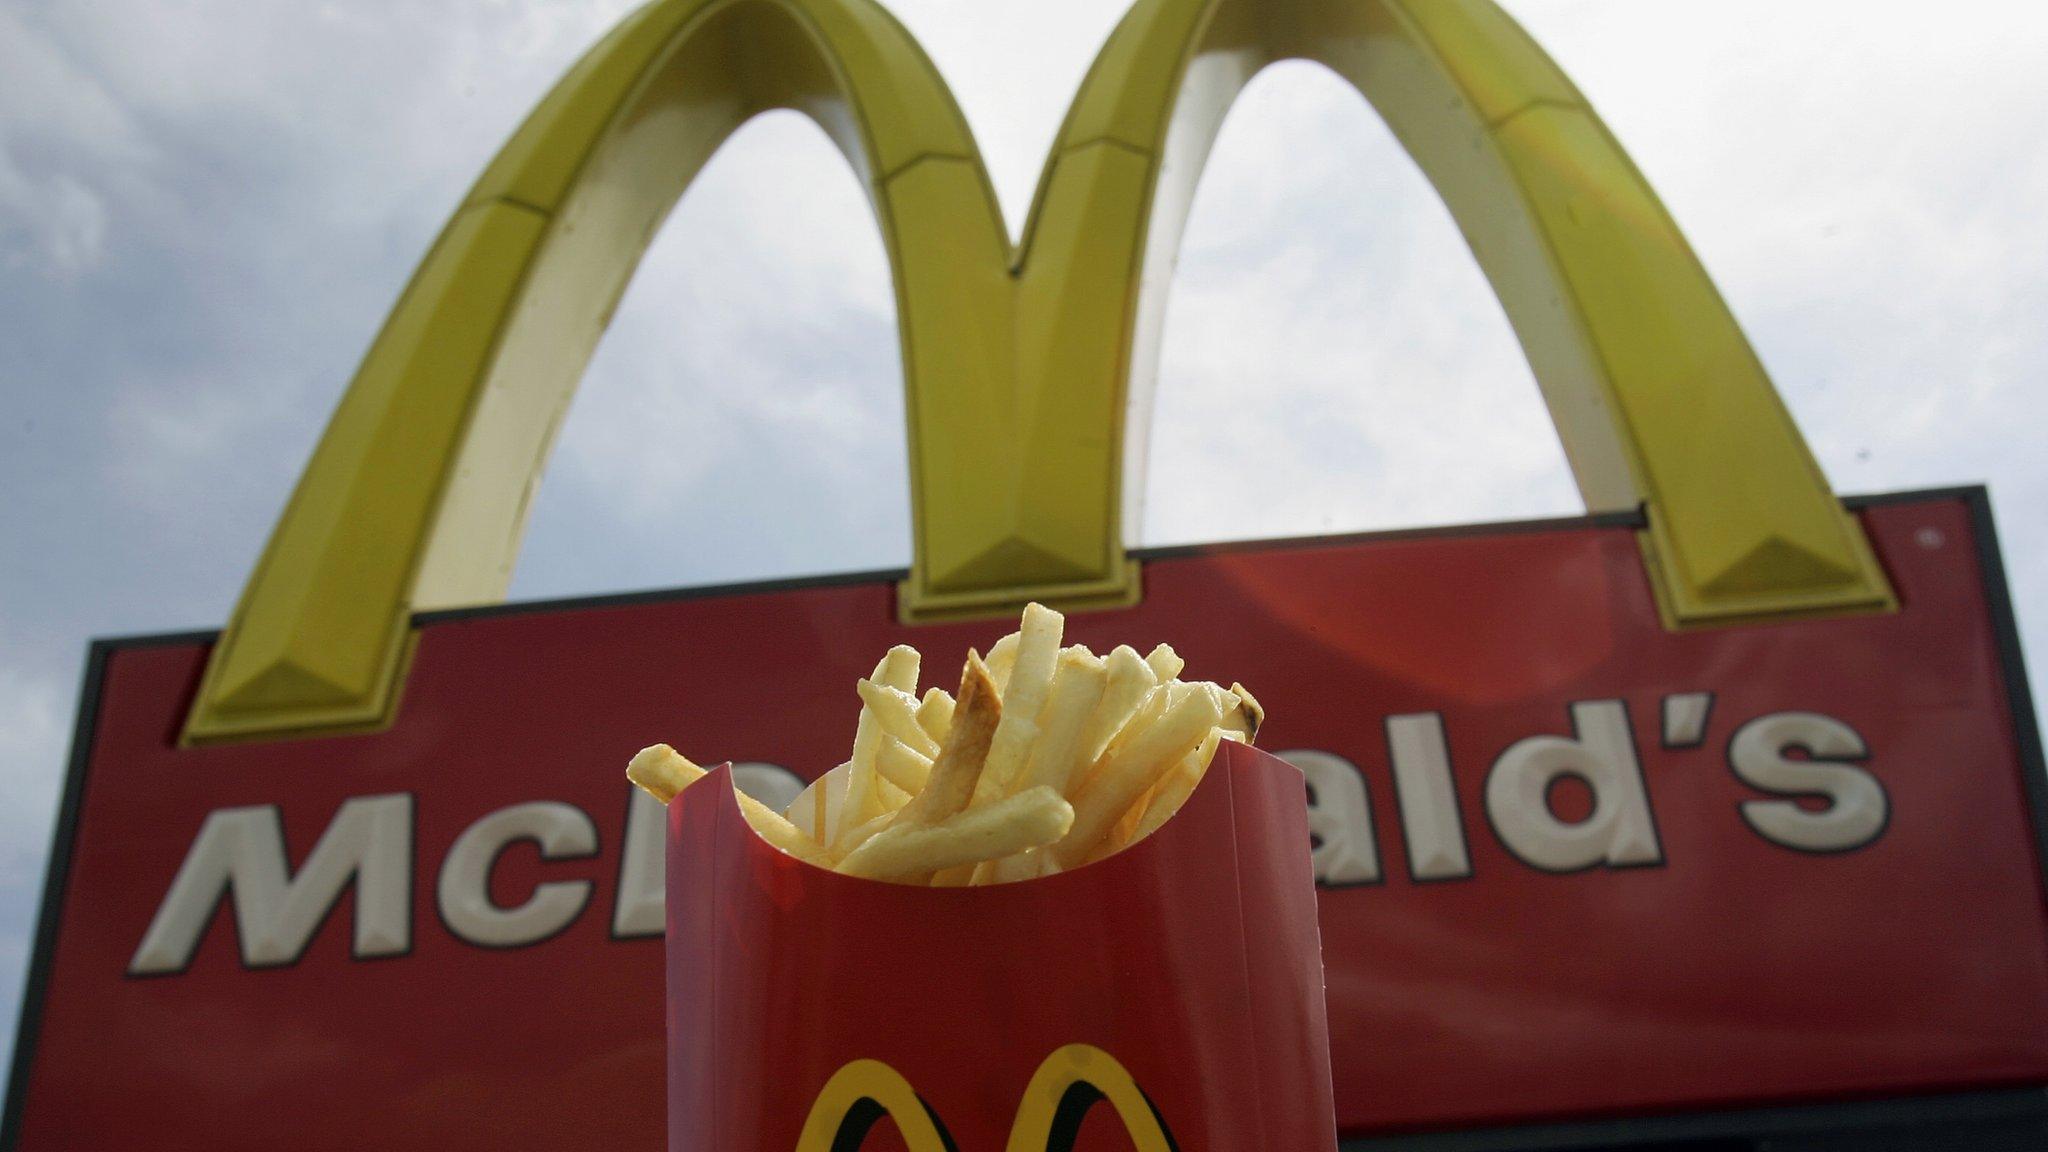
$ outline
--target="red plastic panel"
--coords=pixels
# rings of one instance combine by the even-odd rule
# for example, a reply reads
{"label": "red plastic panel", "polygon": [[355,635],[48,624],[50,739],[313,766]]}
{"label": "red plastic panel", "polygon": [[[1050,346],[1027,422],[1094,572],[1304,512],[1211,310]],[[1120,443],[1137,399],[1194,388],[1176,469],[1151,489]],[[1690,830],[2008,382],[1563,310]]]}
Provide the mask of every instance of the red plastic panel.
{"label": "red plastic panel", "polygon": [[[1659,628],[1632,531],[1594,525],[1227,550],[1150,562],[1140,607],[1072,618],[1068,634],[1097,648],[1171,640],[1200,677],[1243,680],[1269,708],[1264,748],[1320,751],[1355,766],[1371,817],[1344,821],[1342,789],[1317,793],[1325,858],[1336,836],[1380,878],[1320,894],[1340,1127],[1356,1133],[2048,1082],[2048,926],[2015,720],[1967,500],[1944,497],[1874,506],[1862,516],[1905,604],[1893,615],[1671,634]],[[766,760],[808,774],[841,762],[859,706],[851,687],[891,642],[917,643],[937,673],[1002,625],[897,626],[885,582],[478,616],[425,627],[396,726],[378,735],[177,751],[171,743],[205,657],[203,645],[123,647],[107,658],[45,986],[18,1124],[19,1147],[300,1148],[655,1147],[663,1128],[662,942],[614,938],[629,798],[621,767],[639,745],[668,739],[701,760]],[[409,795],[380,812],[379,869],[359,883],[410,902],[404,954],[356,960],[357,889],[341,896],[293,964],[251,969],[224,901],[181,971],[125,976],[210,813],[275,805],[291,867],[300,870],[347,800]],[[1608,856],[1655,865],[1546,872],[1506,846],[1487,803],[1493,775],[1585,766],[1596,752],[1609,773],[1600,796],[1638,795],[1651,827],[1605,845]],[[1810,756],[1787,739],[1835,731],[1815,721],[1751,723],[1788,713],[1831,719],[1865,751],[1818,740],[1852,798],[1881,787],[1884,818],[1861,848],[1822,855],[1773,842],[1744,813],[1827,816],[1828,800],[1779,797],[1737,777],[1730,751],[1739,730],[1773,735],[1743,761],[1780,775]],[[490,902],[509,910],[535,899],[579,910],[561,930],[524,946],[482,947],[460,937],[439,910],[452,845],[478,822],[541,800],[557,837],[547,854],[517,838],[486,862]],[[1599,797],[1569,773],[1543,797],[1558,827],[1588,816]],[[1440,724],[1452,807],[1430,804],[1431,725]],[[1396,792],[1387,718],[1409,742]],[[960,1051],[926,1059],[984,1060],[982,1037],[963,1036]],[[278,827],[262,812],[233,817],[248,837]],[[1411,861],[1404,813],[1429,836]],[[575,813],[587,817],[595,854],[581,849]]]}

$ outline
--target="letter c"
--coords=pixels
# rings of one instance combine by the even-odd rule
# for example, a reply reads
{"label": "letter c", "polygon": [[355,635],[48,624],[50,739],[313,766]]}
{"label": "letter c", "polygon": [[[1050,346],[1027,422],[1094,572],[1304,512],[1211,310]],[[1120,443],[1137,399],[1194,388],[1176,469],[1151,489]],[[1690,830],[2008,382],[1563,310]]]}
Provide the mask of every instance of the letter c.
{"label": "letter c", "polygon": [[534,944],[561,931],[578,916],[589,899],[592,883],[587,880],[541,882],[523,904],[506,909],[491,902],[489,880],[499,857],[507,846],[522,839],[535,841],[543,860],[575,859],[595,855],[599,840],[592,820],[578,808],[561,802],[535,802],[511,806],[491,813],[476,821],[457,838],[443,863],[436,888],[441,919],[456,936],[480,947],[505,948]]}

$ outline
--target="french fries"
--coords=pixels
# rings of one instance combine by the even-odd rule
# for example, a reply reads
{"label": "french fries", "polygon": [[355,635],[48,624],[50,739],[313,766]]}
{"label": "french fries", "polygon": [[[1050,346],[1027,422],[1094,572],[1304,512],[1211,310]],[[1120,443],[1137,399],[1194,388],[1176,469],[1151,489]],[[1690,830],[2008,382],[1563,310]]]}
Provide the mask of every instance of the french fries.
{"label": "french fries", "polygon": [[863,702],[871,711],[885,737],[897,741],[928,759],[936,755],[940,744],[917,721],[918,700],[906,692],[864,679],[857,683],[857,690]]}
{"label": "french fries", "polygon": [[1074,777],[1082,765],[1080,754],[1085,745],[1085,726],[1093,717],[1107,687],[1108,672],[1105,662],[1078,646],[1062,653],[1049,697],[1039,718],[1037,741],[1032,745],[1020,787],[1048,786],[1065,795],[1078,782]]}
{"label": "french fries", "polygon": [[913,795],[922,790],[928,780],[933,762],[931,758],[889,736],[877,754],[876,767],[882,778],[908,795]]}
{"label": "french fries", "polygon": [[[1265,713],[1243,686],[1182,681],[1185,659],[1162,643],[1144,655],[1125,645],[1100,658],[1080,644],[1063,646],[1064,618],[1038,603],[1026,607],[1017,631],[997,639],[985,660],[970,650],[955,694],[935,686],[918,695],[921,654],[906,646],[894,647],[854,689],[860,705],[850,759],[810,783],[782,814],[741,793],[742,814],[770,846],[817,866],[876,881],[947,886],[1025,881],[1084,866],[1142,840],[1170,820],[1197,788],[1222,740],[1253,741]],[[631,759],[627,777],[665,804],[706,773],[668,745],[653,745]]]}
{"label": "french fries", "polygon": [[1064,620],[1059,614],[1034,602],[1024,610],[1013,664],[1006,682],[1000,688],[1004,710],[971,802],[977,805],[992,803],[1008,796],[1039,733],[1037,719],[1053,680],[1060,649]]}
{"label": "french fries", "polygon": [[1169,683],[1177,679],[1185,666],[1185,662],[1170,645],[1160,643],[1145,657],[1145,661],[1159,683]]}
{"label": "french fries", "polygon": [[949,733],[955,705],[954,698],[942,688],[934,686],[922,698],[917,715],[918,723],[933,740],[943,743]]}
{"label": "french fries", "polygon": [[1130,646],[1119,646],[1106,658],[1107,680],[1104,695],[1084,730],[1082,746],[1085,762],[1092,764],[1103,752],[1109,743],[1131,720],[1134,713],[1158,682],[1152,668]]}
{"label": "french fries", "polygon": [[930,825],[898,824],[878,833],[839,862],[837,870],[850,875],[897,881],[930,876],[933,872],[1000,858],[1058,842],[1073,824],[1074,811],[1069,802],[1051,788],[1037,787]]}
{"label": "french fries", "polygon": [[[845,801],[836,812],[827,846],[836,845],[850,829],[887,812],[885,799],[878,785],[874,761],[883,733],[883,721],[864,703],[858,719],[851,765],[847,778]],[[877,665],[870,679],[879,684],[907,692],[915,689],[922,655],[914,648],[900,645],[891,649]]]}
{"label": "french fries", "polygon": [[[705,770],[664,743],[642,749],[628,764],[628,779],[666,804],[685,787],[706,775]],[[785,852],[803,859],[816,861],[824,855],[820,845],[808,837],[784,816],[744,793],[736,793],[742,813],[763,839]]]}
{"label": "french fries", "polygon": [[979,656],[970,650],[947,740],[935,759],[925,786],[898,814],[898,819],[907,824],[935,823],[964,810],[973,795],[1002,716],[1002,704],[995,685]]}
{"label": "french fries", "polygon": [[[1143,730],[1115,742],[1074,796],[1075,816],[1073,829],[1054,849],[1061,867],[1070,869],[1090,860],[1116,823],[1185,756],[1194,751],[1223,717],[1223,709],[1214,692],[1196,689],[1161,711],[1158,719]],[[1155,689],[1155,699],[1171,696],[1168,685]]]}

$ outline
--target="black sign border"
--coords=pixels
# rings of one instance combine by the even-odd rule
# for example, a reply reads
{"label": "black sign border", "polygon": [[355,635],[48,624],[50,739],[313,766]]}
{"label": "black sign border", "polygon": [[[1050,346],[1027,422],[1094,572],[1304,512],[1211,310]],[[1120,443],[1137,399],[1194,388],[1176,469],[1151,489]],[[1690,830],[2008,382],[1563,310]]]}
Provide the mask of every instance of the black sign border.
{"label": "black sign border", "polygon": [[[1341,1152],[1501,1152],[1505,1150],[1582,1149],[1706,1142],[1769,1142],[1772,1149],[1795,1150],[1803,1137],[1829,1141],[1868,1136],[1894,1152],[1964,1146],[1980,1149],[2048,1147],[2048,1085],[2000,1090],[1901,1096],[1887,1098],[1387,1135],[1341,1141]],[[107,661],[117,651],[166,645],[211,644],[220,632],[204,631],[94,639],[89,645],[63,791],[54,827],[30,966],[24,986],[0,1132],[0,1152],[16,1152],[57,937],[58,921],[76,843],[87,766],[97,727]],[[2048,775],[1988,489],[1983,484],[1842,498],[1850,511],[1886,505],[1957,500],[1966,506],[1997,649],[2044,886],[2048,884]],[[417,613],[416,627],[491,616],[571,610],[901,580],[903,570],[881,570],[792,579],[547,600]],[[1592,527],[1645,527],[1641,511],[1562,518],[1132,550],[1134,558],[1145,560],[1319,545],[1571,530]]]}

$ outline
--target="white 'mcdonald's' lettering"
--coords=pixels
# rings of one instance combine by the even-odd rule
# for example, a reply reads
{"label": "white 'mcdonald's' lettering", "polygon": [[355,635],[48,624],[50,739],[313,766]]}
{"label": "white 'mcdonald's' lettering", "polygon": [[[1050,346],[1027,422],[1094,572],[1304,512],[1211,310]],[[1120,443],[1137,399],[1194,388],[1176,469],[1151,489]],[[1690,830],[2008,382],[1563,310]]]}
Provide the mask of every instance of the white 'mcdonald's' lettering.
{"label": "white 'mcdonald's' lettering", "polygon": [[1353,763],[1332,753],[1316,750],[1293,750],[1278,754],[1303,772],[1308,794],[1308,823],[1311,836],[1311,859],[1318,883],[1333,886],[1376,883],[1381,877],[1369,802],[1362,775]]}
{"label": "white 'mcdonald's' lettering", "polygon": [[618,896],[614,908],[611,932],[615,938],[625,939],[661,935],[665,932],[665,805],[642,790],[633,787],[630,792]]}
{"label": "white 'mcdonald's' lettering", "polygon": [[400,794],[353,798],[342,805],[296,875],[289,871],[279,808],[268,805],[218,810],[208,815],[128,967],[133,976],[184,971],[223,895],[231,901],[244,964],[254,968],[295,963],[346,887],[355,884],[355,916],[352,955],[357,959],[404,954],[411,944],[412,796]]}
{"label": "white 'mcdonald's' lettering", "polygon": [[[1804,712],[1780,712],[1752,720],[1739,729],[1729,744],[1729,763],[1736,777],[1757,789],[1784,797],[1810,796],[1826,800],[1826,808],[1810,811],[1791,799],[1745,801],[1739,806],[1743,818],[1755,831],[1775,844],[1805,852],[1830,853],[1849,851],[1870,843],[1884,831],[1889,813],[1887,793],[1872,773],[1846,761],[1859,760],[1869,754],[1861,737],[1845,724],[1828,716]],[[1802,760],[1785,755],[1794,748],[1807,754]]]}
{"label": "white 'mcdonald's' lettering", "polygon": [[1457,879],[1472,875],[1450,769],[1449,755],[1441,717],[1433,713],[1393,716],[1386,721],[1386,736],[1411,876],[1418,881]]}
{"label": "white 'mcdonald's' lettering", "polygon": [[[253,969],[291,964],[301,957],[340,898],[354,889],[353,958],[404,955],[412,945],[414,797],[398,794],[354,798],[341,805],[296,873],[291,869],[277,806],[224,808],[207,816],[131,960],[129,974],[147,976],[186,971],[223,898],[230,902],[243,963]],[[1629,711],[1620,698],[1571,703],[1572,735],[1538,734],[1501,748],[1483,778],[1483,813],[1502,849],[1528,867],[1558,873],[1658,865],[1665,861]],[[1870,753],[1859,734],[1837,718],[1787,710],[1739,724],[1725,747],[1727,766],[1738,781],[1769,796],[1738,801],[1740,820],[1765,842],[1799,853],[1842,853],[1867,846],[1883,836],[1890,813],[1887,791],[1865,763]],[[480,948],[514,948],[535,945],[574,925],[592,902],[596,881],[570,871],[539,882],[515,904],[501,905],[492,898],[492,874],[508,846],[530,840],[550,868],[598,856],[603,838],[588,812],[565,802],[520,803],[484,814],[468,825],[439,863],[433,898],[447,932]],[[1385,718],[1385,763],[1411,882],[1470,881],[1475,870],[1443,715],[1413,712]],[[1333,888],[1381,883],[1384,877],[1368,776],[1351,758],[1318,748],[1279,753],[1303,773],[1316,883]],[[665,928],[666,820],[662,804],[629,788],[609,931],[614,940],[660,937]],[[1683,761],[1706,741],[1714,710],[1713,693],[1691,692],[1665,697],[1651,743],[1665,755],[1659,773],[1711,767]],[[802,780],[775,763],[735,763],[735,784],[779,810],[801,792]],[[1571,779],[1590,792],[1590,808],[1579,818],[1560,816],[1552,790]]]}
{"label": "white 'mcdonald's' lettering", "polygon": [[[1572,872],[1596,866],[1627,867],[1661,863],[1661,853],[1625,707],[1617,700],[1576,703],[1570,708],[1576,737],[1532,736],[1509,746],[1494,763],[1486,784],[1486,809],[1502,845],[1524,862],[1548,872]],[[1567,776],[1579,779],[1593,792],[1593,810],[1581,821],[1567,822],[1556,817],[1550,802],[1550,787]]]}
{"label": "white 'mcdonald's' lettering", "polygon": [[439,913],[450,931],[467,942],[486,947],[517,947],[549,938],[564,929],[583,911],[593,885],[587,879],[540,882],[524,902],[509,909],[494,904],[490,894],[491,873],[501,853],[516,840],[534,841],[544,861],[586,858],[598,852],[598,833],[589,816],[572,805],[558,802],[533,802],[498,810],[473,823],[453,843],[441,867],[437,889]]}

